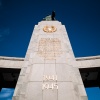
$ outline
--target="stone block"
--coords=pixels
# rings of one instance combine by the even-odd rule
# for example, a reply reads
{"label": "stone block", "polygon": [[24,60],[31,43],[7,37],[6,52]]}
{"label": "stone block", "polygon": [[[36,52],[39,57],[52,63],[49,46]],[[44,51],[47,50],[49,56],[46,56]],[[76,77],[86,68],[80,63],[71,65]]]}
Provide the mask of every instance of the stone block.
{"label": "stone block", "polygon": [[56,63],[67,63],[67,53],[63,52],[62,51],[58,57],[56,57]]}
{"label": "stone block", "polygon": [[78,80],[76,75],[75,74],[71,74],[71,81],[74,82],[78,83]]}
{"label": "stone block", "polygon": [[26,100],[41,100],[43,98],[42,93],[43,95],[42,90],[42,82],[29,82],[28,85],[26,93]]}
{"label": "stone block", "polygon": [[96,66],[100,67],[100,59],[95,59],[95,62]]}
{"label": "stone block", "polygon": [[24,61],[23,63],[23,67],[28,67],[29,63],[28,61]]}
{"label": "stone block", "polygon": [[38,52],[34,52],[33,56],[32,54],[31,57],[29,60],[29,65],[40,63],[44,63],[44,57],[41,57],[41,54],[40,56]]}
{"label": "stone block", "polygon": [[26,93],[26,89],[28,85],[28,83],[27,82],[23,82],[21,89],[20,94],[25,94]]}
{"label": "stone block", "polygon": [[31,70],[32,65],[30,66],[28,66],[26,70],[26,74],[29,74]]}
{"label": "stone block", "polygon": [[31,49],[27,49],[26,55],[32,53],[34,51]]}
{"label": "stone block", "polygon": [[35,57],[37,52],[34,52],[29,54],[29,59],[31,59]]}
{"label": "stone block", "polygon": [[71,81],[74,82],[78,83],[79,81],[79,79],[77,79],[82,77],[76,77],[81,75],[80,74],[78,70],[78,68],[72,67],[71,68],[70,72],[71,74]]}
{"label": "stone block", "polygon": [[14,61],[14,68],[22,68],[22,65],[20,65],[20,61]]}
{"label": "stone block", "polygon": [[[17,63],[18,68],[22,68],[23,64],[23,61],[16,61]],[[14,64],[15,64],[15,63],[14,62]],[[10,64],[9,65],[10,67]]]}
{"label": "stone block", "polygon": [[54,33],[53,38],[56,38],[59,39],[62,43],[63,39],[63,35],[59,34],[55,34]]}
{"label": "stone block", "polygon": [[72,82],[58,82],[58,100],[74,100],[73,91],[72,86]]}
{"label": "stone block", "polygon": [[72,91],[73,95],[73,97],[74,99],[72,100],[81,100],[81,97],[78,92]]}
{"label": "stone block", "polygon": [[66,53],[70,51],[69,50],[67,46],[67,44],[62,42],[61,45],[61,51],[66,52]]}
{"label": "stone block", "polygon": [[25,75],[27,67],[23,67],[21,70],[20,75]]}
{"label": "stone block", "polygon": [[89,59],[91,60],[87,60],[77,61],[81,63],[81,67],[79,68],[89,68],[96,67],[100,66],[99,59],[92,59],[94,60]]}
{"label": "stone block", "polygon": [[84,85],[78,85],[79,95],[82,96],[87,96]]}
{"label": "stone block", "polygon": [[81,61],[76,61],[76,65],[75,63],[76,67],[81,68],[82,68],[82,66]]}
{"label": "stone block", "polygon": [[14,67],[14,61],[9,61],[9,65],[7,66],[11,67]]}
{"label": "stone block", "polygon": [[74,91],[74,92],[78,94],[79,96],[78,84],[79,83],[73,82],[72,81],[73,87],[72,87]]}
{"label": "stone block", "polygon": [[18,100],[26,100],[26,99],[25,95],[21,95],[23,94],[20,95]]}
{"label": "stone block", "polygon": [[50,89],[47,89],[43,90],[43,100],[58,100],[57,97],[58,99],[57,95],[58,97],[57,93],[58,95],[58,90],[54,89],[55,90]]}
{"label": "stone block", "polygon": [[76,75],[78,82],[78,84],[83,85],[83,81],[81,76],[77,75]]}
{"label": "stone block", "polygon": [[12,100],[19,100],[19,96],[13,96]]}
{"label": "stone block", "polygon": [[63,35],[62,34],[63,39],[63,41],[62,39],[63,43],[65,43],[69,45],[70,43],[69,39],[67,35],[67,34]]}
{"label": "stone block", "polygon": [[5,60],[0,60],[0,66],[2,66],[4,64]]}
{"label": "stone block", "polygon": [[32,67],[29,77],[29,81],[43,81],[43,76],[44,68],[44,64],[34,64]]}
{"label": "stone block", "polygon": [[21,68],[23,64],[23,61],[19,61],[15,60],[17,61],[9,60],[0,60],[0,66],[4,68]]}
{"label": "stone block", "polygon": [[75,82],[79,84],[83,85],[83,82],[78,68],[76,67],[72,67],[71,73],[72,77],[71,75],[72,79],[71,77],[73,83],[74,82]]}
{"label": "stone block", "polygon": [[45,64],[44,73],[44,75],[56,75],[55,64]]}
{"label": "stone block", "polygon": [[88,100],[88,97],[86,96],[81,96],[81,100]]}
{"label": "stone block", "polygon": [[21,84],[17,84],[15,89],[13,97],[14,96],[19,96],[21,91],[21,87],[22,85]]}
{"label": "stone block", "polygon": [[30,54],[26,53],[25,60],[26,61],[28,61],[30,56]]}
{"label": "stone block", "polygon": [[32,50],[33,52],[37,52],[38,50],[38,40],[37,42],[33,42],[29,45],[27,52],[28,53],[30,52],[28,50]]}
{"label": "stone block", "polygon": [[[6,67],[9,68],[9,64],[11,62],[8,60],[4,60],[3,65],[2,66],[6,68]],[[15,62],[14,61],[14,63],[15,63]]]}
{"label": "stone block", "polygon": [[[39,36],[40,35],[34,34],[33,34],[31,38],[30,45],[31,43],[34,47],[35,46],[35,42],[36,44]],[[36,30],[34,31],[39,31],[40,30]],[[36,32],[34,32],[34,33],[35,33]]]}
{"label": "stone block", "polygon": [[24,79],[24,78],[25,77],[20,75],[18,78],[17,84],[22,84]]}
{"label": "stone block", "polygon": [[85,68],[93,66],[92,65],[92,64],[90,60],[85,60],[81,61],[81,63],[82,67],[80,68]]}
{"label": "stone block", "polygon": [[56,60],[55,59],[51,60],[53,59],[45,59],[45,64],[55,64]]}
{"label": "stone block", "polygon": [[30,75],[26,73],[24,77],[23,82],[28,82],[29,80]]}
{"label": "stone block", "polygon": [[72,75],[70,70],[71,70],[70,66],[69,66],[65,64],[56,64],[56,71],[58,79],[58,81],[65,81],[63,82],[67,81],[71,81]]}

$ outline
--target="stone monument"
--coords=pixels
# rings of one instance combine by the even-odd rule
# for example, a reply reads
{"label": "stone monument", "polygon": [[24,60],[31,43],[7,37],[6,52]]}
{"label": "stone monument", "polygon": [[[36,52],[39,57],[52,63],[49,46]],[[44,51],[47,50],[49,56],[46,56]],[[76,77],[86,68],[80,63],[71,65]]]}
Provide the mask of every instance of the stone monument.
{"label": "stone monument", "polygon": [[[25,58],[26,59],[21,59],[19,60],[13,57],[12,62],[11,61],[9,57],[7,60],[7,56],[5,59],[1,56],[1,61],[3,61],[6,59],[5,64],[9,59],[8,63],[10,60],[10,63],[5,65],[5,67],[9,65],[9,68],[13,68],[15,66],[20,66],[17,68],[21,68],[21,71],[18,79],[13,97],[13,100],[88,100],[87,97],[83,83],[79,70],[79,68],[87,68],[95,66],[99,66],[100,68],[100,56],[83,58],[75,58],[68,36],[65,26],[61,24],[61,22],[55,20],[51,20],[49,15],[49,19],[44,20],[38,23],[38,25],[35,25],[30,42],[27,51]],[[18,61],[15,65],[13,62],[13,59],[15,59],[14,61]]]}
{"label": "stone monument", "polygon": [[37,26],[36,24],[30,41],[30,42],[26,55],[22,70],[26,70],[27,71],[23,74],[24,73],[20,73],[19,80],[21,80],[17,82],[17,84],[14,95],[13,100],[87,100],[87,97],[84,88],[83,84],[78,68],[76,68],[73,64],[74,61],[75,63],[75,58],[71,47],[65,26],[63,25],[58,21],[53,21],[49,18],[51,18],[51,16],[47,16],[44,21],[39,22]]}

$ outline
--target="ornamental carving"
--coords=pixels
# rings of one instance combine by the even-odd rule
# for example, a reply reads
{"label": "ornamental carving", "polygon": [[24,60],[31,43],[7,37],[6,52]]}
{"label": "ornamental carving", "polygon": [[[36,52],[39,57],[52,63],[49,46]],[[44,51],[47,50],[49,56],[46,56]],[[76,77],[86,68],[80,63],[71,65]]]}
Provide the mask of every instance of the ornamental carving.
{"label": "ornamental carving", "polygon": [[43,29],[44,32],[49,33],[55,32],[57,29],[55,26],[45,26]]}

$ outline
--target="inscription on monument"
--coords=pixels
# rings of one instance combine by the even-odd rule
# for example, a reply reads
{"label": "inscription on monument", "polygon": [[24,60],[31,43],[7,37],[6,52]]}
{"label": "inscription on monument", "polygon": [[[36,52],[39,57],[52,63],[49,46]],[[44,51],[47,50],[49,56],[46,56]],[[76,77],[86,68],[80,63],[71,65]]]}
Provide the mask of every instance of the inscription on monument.
{"label": "inscription on monument", "polygon": [[41,38],[39,42],[38,51],[39,56],[44,57],[46,59],[56,59],[56,57],[60,56],[62,54],[61,49],[61,41],[57,38]]}
{"label": "inscription on monument", "polygon": [[57,75],[44,75],[43,78],[44,83],[42,85],[42,89],[58,89],[58,84],[56,83],[57,79]]}
{"label": "inscription on monument", "polygon": [[57,81],[57,75],[44,75],[43,78],[44,81]]}

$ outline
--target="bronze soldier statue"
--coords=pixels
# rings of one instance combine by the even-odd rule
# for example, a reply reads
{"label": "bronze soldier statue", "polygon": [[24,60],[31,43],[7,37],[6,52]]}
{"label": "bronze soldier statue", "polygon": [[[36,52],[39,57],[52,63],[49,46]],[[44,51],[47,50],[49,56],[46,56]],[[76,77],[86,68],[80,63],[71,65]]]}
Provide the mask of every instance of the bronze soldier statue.
{"label": "bronze soldier statue", "polygon": [[44,18],[43,19],[43,20],[48,21],[55,21],[56,20],[55,17],[55,11],[52,11],[52,14],[47,16]]}

